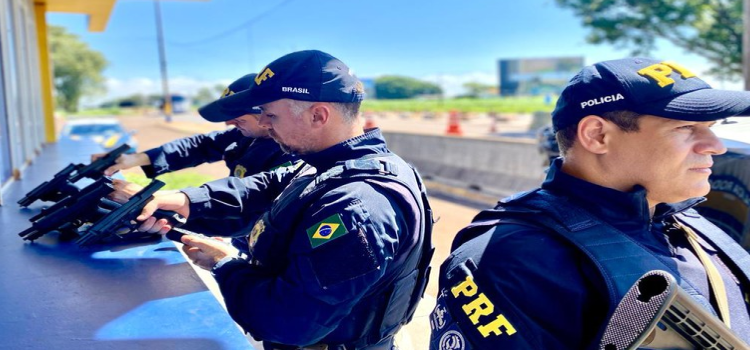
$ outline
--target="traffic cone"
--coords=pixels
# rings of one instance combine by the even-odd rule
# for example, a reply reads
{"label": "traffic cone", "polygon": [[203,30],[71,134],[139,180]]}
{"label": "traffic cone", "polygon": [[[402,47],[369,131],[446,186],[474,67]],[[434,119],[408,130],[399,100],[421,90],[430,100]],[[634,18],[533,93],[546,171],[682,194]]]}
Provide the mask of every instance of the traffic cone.
{"label": "traffic cone", "polygon": [[446,131],[446,135],[448,135],[461,136],[462,134],[459,121],[459,115],[457,111],[453,110],[449,112],[448,127]]}
{"label": "traffic cone", "polygon": [[374,119],[371,112],[366,112],[365,115],[365,121],[364,130],[369,130],[377,127],[374,121]]}

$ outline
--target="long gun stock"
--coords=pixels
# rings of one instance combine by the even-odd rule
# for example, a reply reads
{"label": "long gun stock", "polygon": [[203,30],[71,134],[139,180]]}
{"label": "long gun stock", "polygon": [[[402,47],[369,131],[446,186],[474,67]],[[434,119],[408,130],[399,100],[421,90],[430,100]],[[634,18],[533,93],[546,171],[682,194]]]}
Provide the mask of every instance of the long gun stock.
{"label": "long gun stock", "polygon": [[[81,246],[100,242],[113,236],[118,236],[134,230],[136,226],[135,219],[142,211],[144,206],[151,200],[154,193],[164,186],[163,182],[155,180],[134,195],[125,203],[114,209],[94,223],[76,242]],[[184,218],[173,212],[158,210],[153,216],[166,218],[170,220],[174,226],[179,226],[185,222]]]}
{"label": "long gun stock", "polygon": [[21,232],[19,234],[24,240],[33,241],[46,234],[52,231],[57,231],[72,230],[105,214],[99,207],[100,199],[114,191],[110,178],[104,177],[85,188],[79,193],[66,197],[52,206],[44,210],[39,214],[31,218],[32,227]]}
{"label": "long gun stock", "polygon": [[70,164],[54,176],[52,180],[44,182],[32,190],[16,203],[23,207],[27,207],[34,202],[38,200],[56,202],[68,196],[77,194],[80,190],[73,184],[85,177],[93,180],[97,180],[103,177],[103,171],[115,164],[117,158],[126,151],[130,149],[130,145],[124,144],[88,165],[78,164]]}
{"label": "long gun stock", "polygon": [[606,328],[599,346],[599,350],[634,350],[639,348],[654,349],[690,350],[695,349],[724,350],[750,350],[750,346],[733,333],[724,323],[702,307],[678,285],[673,276],[664,271],[654,270],[643,275],[626,294],[617,307]]}

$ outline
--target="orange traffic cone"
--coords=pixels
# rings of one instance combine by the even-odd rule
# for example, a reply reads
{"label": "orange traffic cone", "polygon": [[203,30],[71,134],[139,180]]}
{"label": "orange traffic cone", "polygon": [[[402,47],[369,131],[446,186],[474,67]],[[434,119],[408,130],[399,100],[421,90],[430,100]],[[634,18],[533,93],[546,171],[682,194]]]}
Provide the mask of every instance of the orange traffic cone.
{"label": "orange traffic cone", "polygon": [[462,132],[460,127],[458,111],[453,110],[449,112],[448,127],[446,131],[446,135],[462,136]]}
{"label": "orange traffic cone", "polygon": [[369,130],[377,127],[374,121],[374,117],[373,119],[372,113],[366,113],[365,116],[365,121],[364,130]]}

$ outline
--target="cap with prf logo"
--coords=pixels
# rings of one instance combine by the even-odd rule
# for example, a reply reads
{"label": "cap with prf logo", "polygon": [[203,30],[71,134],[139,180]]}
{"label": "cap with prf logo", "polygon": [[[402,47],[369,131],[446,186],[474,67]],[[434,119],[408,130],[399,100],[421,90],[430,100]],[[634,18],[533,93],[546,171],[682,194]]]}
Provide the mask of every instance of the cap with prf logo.
{"label": "cap with prf logo", "polygon": [[262,113],[260,109],[256,107],[252,107],[248,109],[236,110],[225,108],[222,107],[226,102],[226,98],[233,95],[246,90],[254,83],[256,75],[255,73],[251,73],[240,78],[229,84],[218,99],[198,109],[199,114],[206,120],[214,122],[222,122],[234,119],[242,116],[246,114],[258,114]]}
{"label": "cap with prf logo", "polygon": [[694,72],[675,62],[643,58],[628,58],[601,62],[583,68],[569,83],[563,91],[552,114],[553,127],[555,131],[577,124],[584,116],[597,115],[612,111],[625,110],[672,119],[691,121],[711,121],[738,115],[750,115],[750,92],[744,91],[716,90],[696,76]]}
{"label": "cap with prf logo", "polygon": [[289,99],[318,102],[338,102],[343,103],[363,101],[364,97],[363,86],[346,64],[329,54],[316,50],[307,50],[288,54],[277,59],[266,66],[257,75],[248,89],[223,98],[221,108],[226,111],[242,111],[281,99]]}

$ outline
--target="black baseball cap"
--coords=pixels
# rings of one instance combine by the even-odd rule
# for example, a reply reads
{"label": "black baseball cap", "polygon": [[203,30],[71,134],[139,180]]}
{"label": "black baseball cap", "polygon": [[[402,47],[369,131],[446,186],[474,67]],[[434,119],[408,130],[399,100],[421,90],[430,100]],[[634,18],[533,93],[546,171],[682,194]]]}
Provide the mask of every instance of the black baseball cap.
{"label": "black baseball cap", "polygon": [[288,99],[318,102],[337,102],[341,103],[358,102],[364,100],[364,91],[363,86],[346,64],[329,54],[316,50],[307,50],[288,54],[277,59],[266,66],[254,78],[249,88],[221,99],[221,109],[229,113],[240,113],[250,108],[282,99]]}
{"label": "black baseball cap", "polygon": [[553,127],[555,131],[577,124],[585,116],[620,110],[625,110],[672,119],[698,122],[722,119],[733,116],[750,114],[750,92],[714,89],[688,69],[675,62],[644,58],[628,58],[601,62],[585,67],[573,77],[563,91],[552,114]]}
{"label": "black baseball cap", "polygon": [[212,122],[222,122],[234,119],[242,116],[246,114],[261,114],[262,112],[259,108],[252,106],[249,108],[241,110],[233,110],[225,107],[227,97],[232,96],[237,93],[247,90],[254,82],[255,75],[257,74],[251,73],[240,78],[231,83],[222,93],[220,98],[198,109],[199,114],[205,119]]}

